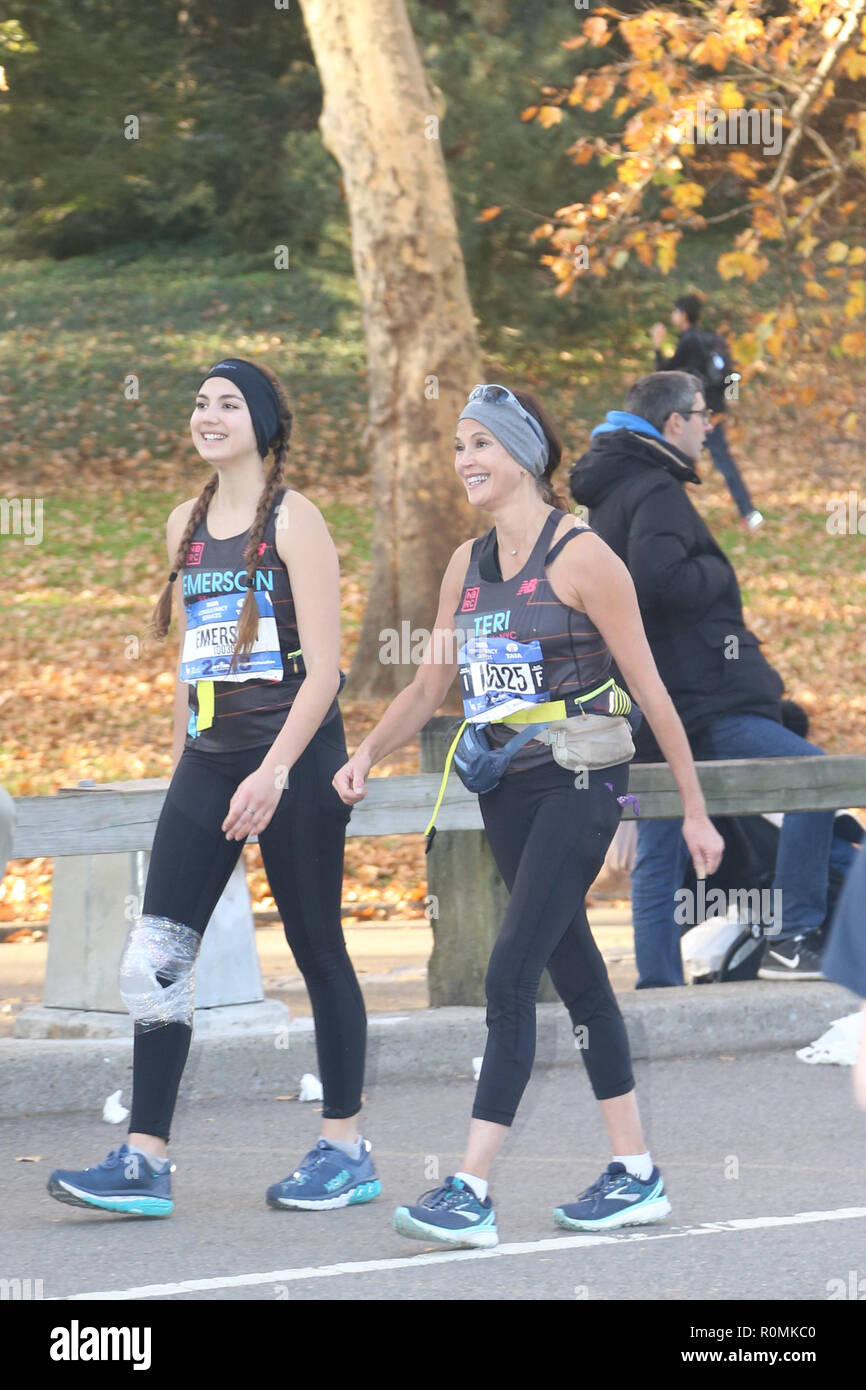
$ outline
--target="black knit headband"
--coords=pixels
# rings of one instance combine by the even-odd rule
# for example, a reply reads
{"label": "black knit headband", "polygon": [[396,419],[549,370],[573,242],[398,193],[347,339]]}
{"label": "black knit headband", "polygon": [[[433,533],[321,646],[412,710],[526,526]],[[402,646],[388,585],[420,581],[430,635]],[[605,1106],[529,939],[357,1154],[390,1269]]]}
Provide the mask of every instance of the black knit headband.
{"label": "black knit headband", "polygon": [[242,359],[227,358],[222,360],[212,367],[201,383],[213,377],[225,377],[236,383],[247,404],[253,424],[260,455],[264,460],[279,426],[281,415],[280,402],[273,384],[264,372],[254,364]]}

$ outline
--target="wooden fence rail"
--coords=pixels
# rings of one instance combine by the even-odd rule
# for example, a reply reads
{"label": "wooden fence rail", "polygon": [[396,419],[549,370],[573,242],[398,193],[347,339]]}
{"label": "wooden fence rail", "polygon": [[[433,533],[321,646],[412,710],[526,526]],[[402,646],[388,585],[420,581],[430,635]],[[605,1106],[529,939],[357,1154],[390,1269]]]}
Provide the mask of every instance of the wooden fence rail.
{"label": "wooden fence rail", "polygon": [[[83,905],[77,914],[64,914],[63,902],[53,902],[47,979],[66,982],[72,973],[73,957],[87,976],[80,987],[82,1001],[97,997],[95,972],[112,978],[122,942],[124,905],[118,900],[130,878],[122,858],[103,861],[96,856],[136,856],[150,849],[168,783],[162,779],[60,791],[54,796],[18,798],[12,857],[63,857],[65,875]],[[436,842],[426,859],[429,911],[435,936],[428,977],[432,1005],[484,1003],[484,970],[508,898],[484,837],[477,799],[452,775],[438,816]],[[699,762],[697,768],[710,815],[825,810],[866,806],[866,755]],[[354,808],[347,834],[371,837],[420,833],[426,828],[438,790],[445,746],[444,733],[453,721],[440,716],[430,722],[421,733],[421,774],[371,778],[367,798]],[[638,799],[641,820],[680,816],[682,803],[666,764],[633,764],[628,789]],[[554,998],[549,980],[544,979],[539,998]],[[633,819],[634,809],[628,804],[623,815]]]}
{"label": "wooden fence rail", "polygon": [[[16,798],[17,819],[11,857],[15,858],[114,853],[149,849],[168,782],[162,778],[141,782],[71,790],[48,796]],[[696,764],[710,815],[722,815],[830,809],[866,805],[866,755],[716,761]],[[347,833],[351,836],[377,836],[423,832],[432,810],[440,780],[436,772],[406,776],[370,778],[368,796],[354,809]],[[628,789],[638,797],[641,819],[666,818],[681,815],[681,801],[667,764],[633,764]],[[438,831],[477,830],[483,828],[477,800],[452,773],[437,821]],[[625,807],[624,818],[634,817],[632,806]]]}

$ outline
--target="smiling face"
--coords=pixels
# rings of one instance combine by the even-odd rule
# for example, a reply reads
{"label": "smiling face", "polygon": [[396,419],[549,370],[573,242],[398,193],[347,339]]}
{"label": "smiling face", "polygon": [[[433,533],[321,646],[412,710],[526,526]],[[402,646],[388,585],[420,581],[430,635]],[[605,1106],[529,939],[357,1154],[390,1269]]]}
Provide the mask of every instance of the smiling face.
{"label": "smiling face", "polygon": [[486,510],[491,510],[512,494],[516,488],[533,484],[532,477],[507,451],[484,424],[469,418],[462,418],[457,424],[455,439],[455,471],[466,489],[470,503]]}
{"label": "smiling face", "polygon": [[228,379],[214,376],[206,380],[198,393],[190,422],[193,443],[203,459],[213,466],[220,466],[252,453],[259,457],[253,424],[246,401],[234,382]]}

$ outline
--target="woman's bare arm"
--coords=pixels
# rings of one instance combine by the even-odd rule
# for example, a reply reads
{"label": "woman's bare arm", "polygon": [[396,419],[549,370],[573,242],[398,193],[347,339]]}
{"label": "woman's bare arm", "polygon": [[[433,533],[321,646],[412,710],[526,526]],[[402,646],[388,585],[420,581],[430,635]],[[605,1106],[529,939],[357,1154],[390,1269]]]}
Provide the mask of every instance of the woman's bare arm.
{"label": "woman's bare arm", "polygon": [[590,533],[569,544],[555,561],[557,588],[571,605],[586,612],[600,632],[634,698],[649,723],[674,776],[683,801],[685,837],[700,875],[714,872],[721,859],[723,841],[707,819],[705,803],[685,731],[669,695],[660,678],[641,620],[634,584],[625,565],[600,537]]}
{"label": "woman's bare arm", "polygon": [[319,728],[339,689],[340,679],[340,592],[339,561],[334,543],[321,512],[310,500],[291,490],[287,493],[280,510],[276,532],[276,548],[288,571],[305,674],[284,723],[264,761],[269,767],[290,769],[297,761]]}
{"label": "woman's bare arm", "polygon": [[434,628],[413,681],[393,700],[375,727],[361,743],[353,756],[334,778],[334,786],[347,804],[355,804],[365,793],[365,781],[370,768],[388,754],[410,741],[442,704],[457,671],[458,636],[454,624],[454,614],[459,603],[472,543],[468,540],[454,552],[443,577]]}

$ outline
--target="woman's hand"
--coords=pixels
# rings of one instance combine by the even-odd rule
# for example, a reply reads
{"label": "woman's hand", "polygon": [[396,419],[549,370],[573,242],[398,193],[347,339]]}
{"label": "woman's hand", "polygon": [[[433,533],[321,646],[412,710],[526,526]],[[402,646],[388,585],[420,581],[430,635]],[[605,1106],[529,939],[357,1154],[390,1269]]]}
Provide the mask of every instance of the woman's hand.
{"label": "woman's hand", "polygon": [[697,878],[705,878],[715,873],[719,866],[724,850],[724,841],[705,814],[699,816],[686,816],[683,821],[682,832],[690,853]]}
{"label": "woman's hand", "polygon": [[357,804],[366,794],[366,779],[372,765],[368,756],[360,749],[338,770],[331,782],[343,802],[350,806]]}
{"label": "woman's hand", "polygon": [[284,769],[263,765],[240,783],[231,799],[228,813],[221,827],[228,840],[245,840],[250,834],[259,834],[268,826],[287,783]]}

